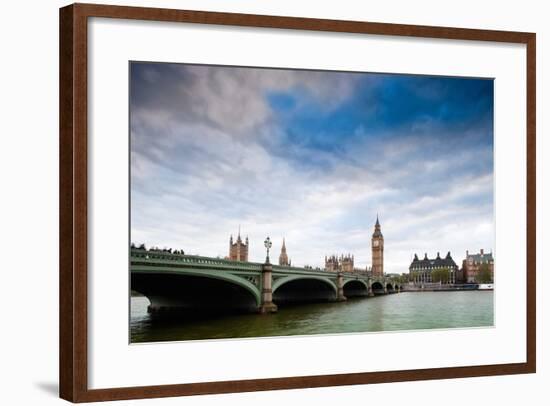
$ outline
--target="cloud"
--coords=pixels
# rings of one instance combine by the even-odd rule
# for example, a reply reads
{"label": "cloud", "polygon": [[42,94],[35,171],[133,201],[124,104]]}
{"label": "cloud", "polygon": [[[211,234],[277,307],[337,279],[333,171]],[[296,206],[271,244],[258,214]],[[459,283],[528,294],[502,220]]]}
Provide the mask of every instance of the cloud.
{"label": "cloud", "polygon": [[[131,89],[131,232],[133,242],[184,249],[188,253],[219,257],[227,255],[229,235],[240,229],[251,238],[250,261],[262,261],[265,255],[261,242],[269,234],[275,242],[274,251],[278,256],[278,246],[285,236],[289,255],[295,265],[323,266],[324,255],[349,252],[355,255],[357,267],[370,264],[370,239],[377,212],[380,216],[386,243],[386,272],[405,272],[414,253],[452,252],[458,263],[466,249],[493,248],[492,103],[478,103],[490,90],[485,82],[475,85],[399,76],[161,64],[132,64]],[[396,105],[415,106],[411,113]],[[399,112],[392,121],[389,112]]]}
{"label": "cloud", "polygon": [[325,108],[330,109],[335,107],[352,93],[354,81],[358,80],[359,76],[351,77],[341,73],[330,73],[294,70],[257,69],[191,65],[132,63],[132,93],[131,97],[132,113],[132,125],[152,125],[166,128],[177,123],[191,125],[196,123],[205,124],[231,133],[236,136],[250,133],[272,117],[269,101],[265,96],[269,93],[286,92],[292,90],[300,94],[303,101],[314,101]]}

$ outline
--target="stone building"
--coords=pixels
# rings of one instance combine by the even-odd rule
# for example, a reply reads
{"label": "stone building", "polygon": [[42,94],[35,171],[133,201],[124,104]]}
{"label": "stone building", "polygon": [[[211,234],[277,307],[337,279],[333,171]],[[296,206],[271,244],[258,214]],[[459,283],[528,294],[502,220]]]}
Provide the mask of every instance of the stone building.
{"label": "stone building", "polygon": [[333,255],[329,257],[325,256],[325,268],[327,271],[342,272],[353,272],[354,268],[354,256],[349,254],[345,255],[340,255],[340,257]]}
{"label": "stone building", "polygon": [[492,252],[488,253],[484,253],[482,248],[479,253],[475,254],[470,254],[466,250],[466,257],[463,261],[462,266],[462,270],[464,282],[469,283],[481,283],[478,276],[485,263],[490,274],[490,282],[493,282],[494,278],[494,260]]}
{"label": "stone building", "polygon": [[450,252],[448,252],[445,258],[441,258],[438,251],[436,258],[432,259],[428,258],[427,252],[422,260],[419,259],[416,253],[412,262],[409,267],[409,276],[411,280],[417,283],[429,283],[433,282],[432,273],[437,270],[446,270],[449,272],[448,283],[456,283],[457,277],[458,267],[452,257]]}
{"label": "stone building", "polygon": [[282,242],[281,252],[279,258],[279,265],[282,266],[291,266],[291,262],[288,257],[286,249],[285,240],[283,237],[283,244]]}
{"label": "stone building", "polygon": [[238,237],[234,243],[233,239],[233,235],[230,236],[229,247],[229,254],[228,259],[235,261],[239,261],[248,262],[248,256],[249,244],[248,235],[246,238],[244,244],[241,238],[240,231],[240,227],[239,229]]}
{"label": "stone building", "polygon": [[384,276],[384,263],[383,259],[384,247],[384,238],[381,232],[381,227],[379,222],[378,215],[377,216],[374,232],[372,236],[371,244],[372,252],[372,275],[376,277],[377,276]]}

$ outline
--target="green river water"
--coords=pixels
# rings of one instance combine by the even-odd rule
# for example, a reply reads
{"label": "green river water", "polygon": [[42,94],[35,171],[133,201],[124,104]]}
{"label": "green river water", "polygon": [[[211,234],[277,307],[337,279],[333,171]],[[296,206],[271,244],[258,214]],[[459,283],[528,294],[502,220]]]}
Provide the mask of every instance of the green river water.
{"label": "green river water", "polygon": [[131,297],[130,331],[132,343],[147,342],[278,336],[350,333],[426,329],[437,329],[493,326],[493,291],[459,291],[457,292],[410,292],[366,298],[354,298],[345,302],[309,304],[286,307],[280,307],[277,313],[268,315],[246,314],[197,318],[193,320],[176,315],[158,317],[157,315],[147,313],[148,298],[142,297]]}

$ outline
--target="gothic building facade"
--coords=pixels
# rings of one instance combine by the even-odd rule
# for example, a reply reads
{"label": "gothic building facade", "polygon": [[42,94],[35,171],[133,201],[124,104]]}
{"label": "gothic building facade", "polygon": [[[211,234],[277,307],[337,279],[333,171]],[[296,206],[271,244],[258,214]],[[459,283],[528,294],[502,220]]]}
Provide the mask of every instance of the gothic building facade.
{"label": "gothic building facade", "polygon": [[330,257],[325,256],[325,268],[327,271],[344,272],[353,272],[354,268],[354,256],[349,254],[343,255],[338,256],[334,255],[328,256]]}
{"label": "gothic building facade", "polygon": [[247,236],[244,242],[242,241],[240,233],[240,228],[239,230],[238,236],[235,242],[233,240],[233,235],[230,236],[229,247],[229,254],[228,259],[235,261],[239,261],[248,262],[249,241]]}

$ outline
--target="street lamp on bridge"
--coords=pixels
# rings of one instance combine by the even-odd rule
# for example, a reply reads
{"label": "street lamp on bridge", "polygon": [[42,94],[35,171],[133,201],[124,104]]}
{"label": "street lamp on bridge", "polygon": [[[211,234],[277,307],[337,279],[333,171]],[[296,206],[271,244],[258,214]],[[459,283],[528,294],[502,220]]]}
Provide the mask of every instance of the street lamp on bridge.
{"label": "street lamp on bridge", "polygon": [[266,262],[268,264],[270,263],[269,256],[269,251],[272,246],[272,243],[269,236],[265,239],[264,244],[264,245],[267,251]]}

